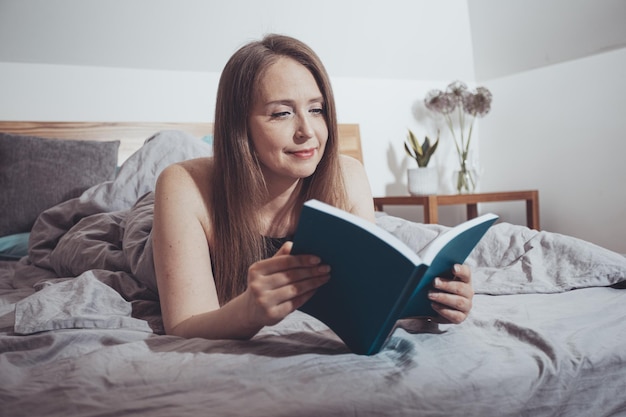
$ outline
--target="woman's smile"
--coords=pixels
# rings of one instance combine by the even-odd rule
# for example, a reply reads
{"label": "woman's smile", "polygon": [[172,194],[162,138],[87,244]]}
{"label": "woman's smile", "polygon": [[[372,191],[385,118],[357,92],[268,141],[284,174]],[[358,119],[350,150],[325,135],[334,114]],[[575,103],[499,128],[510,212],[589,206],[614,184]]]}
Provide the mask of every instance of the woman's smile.
{"label": "woman's smile", "polygon": [[309,159],[315,156],[317,149],[318,148],[309,148],[307,149],[300,150],[294,151],[288,151],[287,153],[292,155],[300,159]]}

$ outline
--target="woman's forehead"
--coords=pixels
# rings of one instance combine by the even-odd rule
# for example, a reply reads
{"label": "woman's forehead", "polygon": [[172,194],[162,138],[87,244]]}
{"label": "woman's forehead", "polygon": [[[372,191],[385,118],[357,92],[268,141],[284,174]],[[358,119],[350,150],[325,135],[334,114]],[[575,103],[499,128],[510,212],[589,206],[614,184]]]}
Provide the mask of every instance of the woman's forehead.
{"label": "woman's forehead", "polygon": [[257,89],[261,99],[265,102],[276,102],[294,100],[319,100],[322,96],[321,92],[310,70],[298,62],[291,58],[285,57],[281,57],[267,68],[259,78]]}

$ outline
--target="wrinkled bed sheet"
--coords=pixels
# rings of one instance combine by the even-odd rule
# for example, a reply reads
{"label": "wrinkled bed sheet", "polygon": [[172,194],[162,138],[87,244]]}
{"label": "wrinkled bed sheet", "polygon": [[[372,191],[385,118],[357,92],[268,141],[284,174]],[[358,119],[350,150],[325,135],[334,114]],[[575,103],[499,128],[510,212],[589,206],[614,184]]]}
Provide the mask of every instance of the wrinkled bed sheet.
{"label": "wrinkled bed sheet", "polygon": [[[0,416],[141,415],[152,416],[239,415],[272,416],[556,416],[613,416],[626,414],[626,261],[625,257],[576,238],[503,223],[493,226],[470,257],[477,297],[470,317],[459,326],[439,325],[416,320],[401,323],[380,354],[369,357],[350,354],[338,338],[321,323],[298,311],[276,326],[266,328],[250,341],[183,339],[163,335],[157,296],[149,278],[153,274],[150,241],[153,187],[160,171],[173,162],[209,154],[211,150],[200,141],[180,132],[164,132],[152,138],[122,166],[116,180],[93,187],[78,198],[52,208],[40,216],[31,233],[29,256],[17,262],[0,262]],[[418,252],[447,227],[412,222],[381,214],[376,221]]]}

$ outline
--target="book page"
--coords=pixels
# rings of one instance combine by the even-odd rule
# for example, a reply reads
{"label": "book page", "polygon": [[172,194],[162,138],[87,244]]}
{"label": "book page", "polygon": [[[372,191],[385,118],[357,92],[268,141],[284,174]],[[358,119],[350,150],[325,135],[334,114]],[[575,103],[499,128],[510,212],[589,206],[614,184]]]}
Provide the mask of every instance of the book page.
{"label": "book page", "polygon": [[[488,222],[493,222],[499,217],[493,213],[488,213],[460,224],[451,229],[434,239],[422,252],[422,259],[425,264],[430,265],[435,257],[441,250],[441,249],[455,238],[466,231]],[[482,233],[480,233],[480,237],[482,237]]]}

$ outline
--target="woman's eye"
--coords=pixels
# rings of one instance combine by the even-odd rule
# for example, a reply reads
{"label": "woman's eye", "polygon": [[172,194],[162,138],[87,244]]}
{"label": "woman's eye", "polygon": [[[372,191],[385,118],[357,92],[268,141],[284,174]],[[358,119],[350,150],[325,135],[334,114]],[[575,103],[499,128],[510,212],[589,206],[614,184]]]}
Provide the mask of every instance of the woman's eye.
{"label": "woman's eye", "polygon": [[324,114],[324,109],[322,108],[315,108],[310,110],[312,112],[310,113],[316,114],[320,114],[318,115]]}
{"label": "woman's eye", "polygon": [[276,112],[271,114],[271,117],[274,118],[282,118],[286,117],[290,115],[290,112],[286,111],[282,111],[284,112]]}

